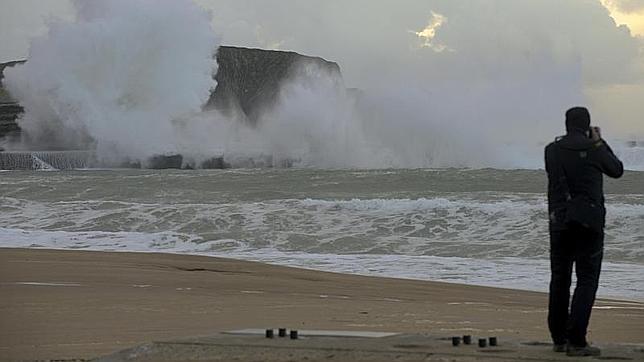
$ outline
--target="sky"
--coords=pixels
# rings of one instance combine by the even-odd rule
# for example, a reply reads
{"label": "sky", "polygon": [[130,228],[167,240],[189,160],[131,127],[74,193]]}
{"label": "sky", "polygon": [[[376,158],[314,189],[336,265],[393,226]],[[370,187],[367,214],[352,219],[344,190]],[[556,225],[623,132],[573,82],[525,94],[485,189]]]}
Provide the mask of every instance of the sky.
{"label": "sky", "polygon": [[[644,4],[644,0],[408,0],[402,1],[340,0],[195,0],[211,11],[213,29],[221,36],[223,44],[274,49],[291,50],[332,60],[340,64],[348,87],[369,88],[392,82],[429,83],[506,81],[529,74],[538,74],[547,68],[554,68],[577,76],[595,119],[606,129],[622,134],[644,135]],[[74,8],[69,0],[1,0],[3,10],[0,14],[0,61],[19,59],[28,56],[29,39],[46,32],[48,22],[55,18],[70,19],[74,18]]]}
{"label": "sky", "polygon": [[644,1],[640,0],[602,0],[602,3],[610,12],[617,24],[627,25],[635,35],[644,36]]}

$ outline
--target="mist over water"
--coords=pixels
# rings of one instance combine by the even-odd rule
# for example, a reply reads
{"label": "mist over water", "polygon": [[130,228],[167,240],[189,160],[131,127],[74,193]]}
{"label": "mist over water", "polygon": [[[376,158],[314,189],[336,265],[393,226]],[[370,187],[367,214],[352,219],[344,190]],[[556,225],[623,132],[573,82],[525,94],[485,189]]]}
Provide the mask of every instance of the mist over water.
{"label": "mist over water", "polygon": [[[78,15],[74,22],[52,21],[48,35],[32,41],[28,63],[5,70],[6,86],[27,110],[19,122],[24,134],[22,143],[6,147],[14,149],[94,149],[100,162],[109,165],[138,161],[144,164],[152,155],[181,153],[186,163],[196,164],[210,157],[223,155],[233,165],[244,159],[268,160],[266,166],[290,165],[317,168],[424,168],[428,167],[509,168],[542,168],[542,147],[563,132],[563,112],[570,106],[584,103],[580,59],[545,46],[526,57],[523,51],[505,51],[503,57],[482,56],[482,48],[460,49],[447,55],[420,55],[404,67],[395,64],[386,74],[375,74],[365,89],[348,91],[341,77],[309,63],[300,64],[282,87],[279,101],[261,116],[257,126],[249,126],[234,116],[226,117],[216,111],[203,112],[201,108],[216,85],[212,76],[218,69],[212,56],[220,44],[207,12],[190,1],[117,0],[106,2],[74,2]],[[630,168],[644,168],[644,149],[628,150]]]}

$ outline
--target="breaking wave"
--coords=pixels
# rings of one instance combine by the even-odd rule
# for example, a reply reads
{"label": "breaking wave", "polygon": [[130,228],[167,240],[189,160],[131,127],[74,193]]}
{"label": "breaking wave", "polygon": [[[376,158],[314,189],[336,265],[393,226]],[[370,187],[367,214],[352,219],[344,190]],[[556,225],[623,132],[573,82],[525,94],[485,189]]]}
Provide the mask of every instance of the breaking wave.
{"label": "breaking wave", "polygon": [[[324,200],[307,199],[225,204],[146,204],[112,201],[34,202],[5,197],[1,199],[2,211],[0,222],[5,228],[25,230],[43,230],[56,233],[83,233],[70,247],[94,247],[97,239],[111,248],[162,250],[175,248],[179,242],[188,250],[230,248],[229,240],[236,240],[234,247],[242,249],[273,248],[277,250],[312,253],[422,255],[481,258],[504,257],[548,257],[548,236],[544,198],[523,196],[519,198],[492,197],[488,200],[455,198],[416,199]],[[610,203],[607,233],[607,260],[644,263],[644,205]],[[135,240],[145,239],[145,245],[136,245],[119,234],[138,235]]]}

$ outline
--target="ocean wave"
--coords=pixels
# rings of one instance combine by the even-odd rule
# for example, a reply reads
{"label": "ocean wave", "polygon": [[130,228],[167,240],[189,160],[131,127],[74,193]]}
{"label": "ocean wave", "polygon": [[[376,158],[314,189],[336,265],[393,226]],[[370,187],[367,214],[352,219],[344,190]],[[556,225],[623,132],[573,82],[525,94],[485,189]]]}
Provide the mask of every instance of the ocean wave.
{"label": "ocean wave", "polygon": [[[547,257],[548,239],[546,202],[543,196],[478,194],[474,197],[458,196],[412,199],[358,199],[348,200],[296,199],[212,204],[196,203],[170,204],[96,200],[49,202],[0,197],[0,228],[34,231],[97,233],[83,243],[96,242],[96,234],[101,239],[123,240],[119,233],[134,233],[136,240],[153,249],[168,247],[167,243],[150,244],[151,240],[176,240],[197,245],[209,245],[210,251],[228,247],[218,240],[237,240],[244,248],[257,249],[270,247],[286,252],[370,254],[483,258],[512,257]],[[606,256],[608,260],[644,264],[644,204],[610,202],[606,242]],[[132,248],[134,244],[127,242],[125,248]],[[8,241],[0,237],[0,246]]]}

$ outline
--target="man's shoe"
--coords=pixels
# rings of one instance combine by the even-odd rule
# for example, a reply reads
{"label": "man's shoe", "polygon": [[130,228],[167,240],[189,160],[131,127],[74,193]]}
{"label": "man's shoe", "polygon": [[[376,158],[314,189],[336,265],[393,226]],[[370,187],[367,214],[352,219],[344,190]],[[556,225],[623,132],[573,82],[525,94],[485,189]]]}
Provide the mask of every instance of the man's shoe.
{"label": "man's shoe", "polygon": [[564,344],[553,344],[553,351],[559,353],[567,352],[566,351],[567,346],[564,342]]}
{"label": "man's shoe", "polygon": [[601,351],[599,348],[588,345],[581,347],[568,344],[566,351],[567,356],[583,357],[586,356],[601,356]]}

